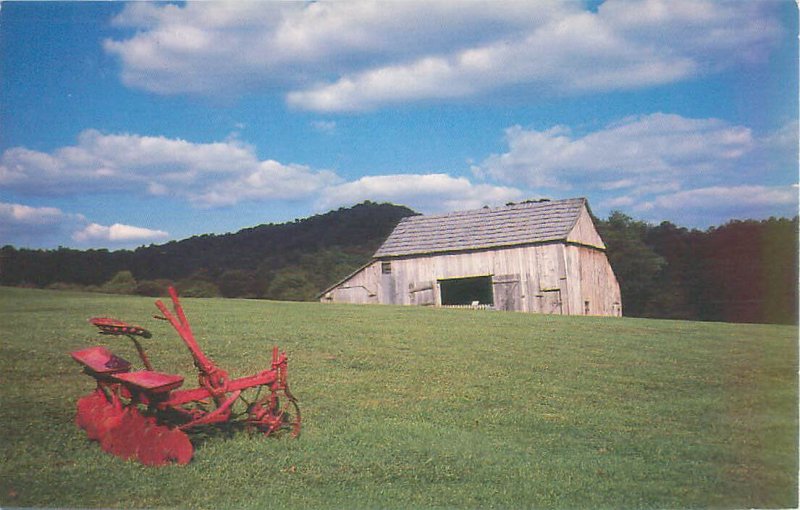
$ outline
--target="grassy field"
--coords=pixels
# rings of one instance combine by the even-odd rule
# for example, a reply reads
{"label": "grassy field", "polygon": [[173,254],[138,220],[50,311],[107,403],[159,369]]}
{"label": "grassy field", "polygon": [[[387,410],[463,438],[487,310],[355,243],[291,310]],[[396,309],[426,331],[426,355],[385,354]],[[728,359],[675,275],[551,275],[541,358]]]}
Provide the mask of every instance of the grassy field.
{"label": "grassy field", "polygon": [[274,342],[289,352],[290,382],[303,410],[304,426],[300,439],[250,437],[245,432],[202,440],[190,465],[149,468],[105,454],[73,424],[75,401],[94,386],[67,353],[99,342],[132,361],[136,355],[128,340],[97,336],[85,319],[94,315],[110,315],[151,328],[155,337],[145,343],[157,369],[181,373],[194,380],[189,354],[167,323],[148,319],[156,310],[150,298],[0,288],[0,505],[30,507],[335,508],[396,507],[519,508],[757,508],[797,506],[798,354],[797,327],[529,315],[484,311],[348,306],[239,300],[185,299],[184,306],[198,338],[211,357],[237,377],[267,368]]}

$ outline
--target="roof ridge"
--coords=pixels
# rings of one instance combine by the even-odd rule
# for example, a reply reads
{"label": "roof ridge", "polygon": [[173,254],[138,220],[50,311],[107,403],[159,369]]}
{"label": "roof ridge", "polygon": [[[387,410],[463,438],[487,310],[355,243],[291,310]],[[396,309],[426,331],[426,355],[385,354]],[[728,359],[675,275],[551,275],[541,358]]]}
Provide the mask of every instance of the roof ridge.
{"label": "roof ridge", "polygon": [[553,205],[579,201],[586,201],[586,197],[574,197],[565,199],[548,199],[528,200],[521,202],[492,207],[484,206],[480,208],[427,215],[423,214],[403,218],[400,222],[415,221],[426,219],[435,219],[479,214],[484,213],[498,212],[523,208],[530,208],[534,206]]}
{"label": "roof ridge", "polygon": [[584,197],[566,199],[539,201],[529,201],[492,208],[484,208],[433,215],[426,215],[404,218],[396,227],[375,253],[373,258],[450,251],[455,251],[534,243],[566,239],[579,218],[581,209],[588,203]]}

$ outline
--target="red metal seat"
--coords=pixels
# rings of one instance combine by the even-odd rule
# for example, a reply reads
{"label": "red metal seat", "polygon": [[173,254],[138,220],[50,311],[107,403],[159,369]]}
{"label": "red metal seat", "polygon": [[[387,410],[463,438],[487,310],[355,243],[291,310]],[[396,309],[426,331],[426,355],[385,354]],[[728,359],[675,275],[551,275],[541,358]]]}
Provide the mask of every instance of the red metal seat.
{"label": "red metal seat", "polygon": [[117,356],[105,347],[101,346],[96,346],[77,351],[70,353],[74,360],[82,364],[91,371],[100,374],[112,374],[130,371],[131,363],[124,359]]}
{"label": "red metal seat", "polygon": [[119,373],[114,375],[114,379],[118,380],[133,388],[147,392],[154,393],[161,393],[170,391],[181,386],[184,379],[182,376],[152,371],[139,371],[135,372]]}

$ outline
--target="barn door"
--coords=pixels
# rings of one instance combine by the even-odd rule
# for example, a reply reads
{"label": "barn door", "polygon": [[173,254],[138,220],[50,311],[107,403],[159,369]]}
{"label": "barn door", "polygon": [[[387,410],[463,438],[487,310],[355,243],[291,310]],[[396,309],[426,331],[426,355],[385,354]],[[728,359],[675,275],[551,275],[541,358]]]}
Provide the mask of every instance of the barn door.
{"label": "barn door", "polygon": [[546,291],[560,288],[560,279],[561,273],[558,262],[558,252],[556,246],[546,246],[541,250],[539,258],[537,259],[538,267],[539,283],[540,289]]}
{"label": "barn door", "polygon": [[495,308],[500,310],[515,311],[521,310],[520,275],[515,275],[497,275],[493,277],[494,300]]}
{"label": "barn door", "polygon": [[427,282],[411,283],[409,285],[409,300],[412,305],[421,305],[426,306],[435,304],[435,297],[434,293],[435,285],[435,281],[425,281]]}
{"label": "barn door", "polygon": [[561,294],[560,290],[549,290],[543,292],[541,296],[542,302],[541,313],[550,314],[563,314],[562,309]]}

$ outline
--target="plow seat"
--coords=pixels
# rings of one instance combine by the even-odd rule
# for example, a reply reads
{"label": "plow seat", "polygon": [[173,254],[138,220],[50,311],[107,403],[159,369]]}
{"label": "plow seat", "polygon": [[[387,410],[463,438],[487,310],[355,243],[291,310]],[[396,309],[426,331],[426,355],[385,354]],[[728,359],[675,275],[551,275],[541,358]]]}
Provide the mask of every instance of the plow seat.
{"label": "plow seat", "polygon": [[114,374],[129,371],[131,366],[130,362],[117,356],[105,347],[101,346],[96,346],[71,352],[71,356],[74,360],[83,365],[92,372],[99,374]]}
{"label": "plow seat", "polygon": [[161,393],[170,391],[181,386],[184,380],[182,376],[152,371],[138,371],[134,372],[118,373],[114,375],[114,379],[118,380],[132,388],[151,393]]}

